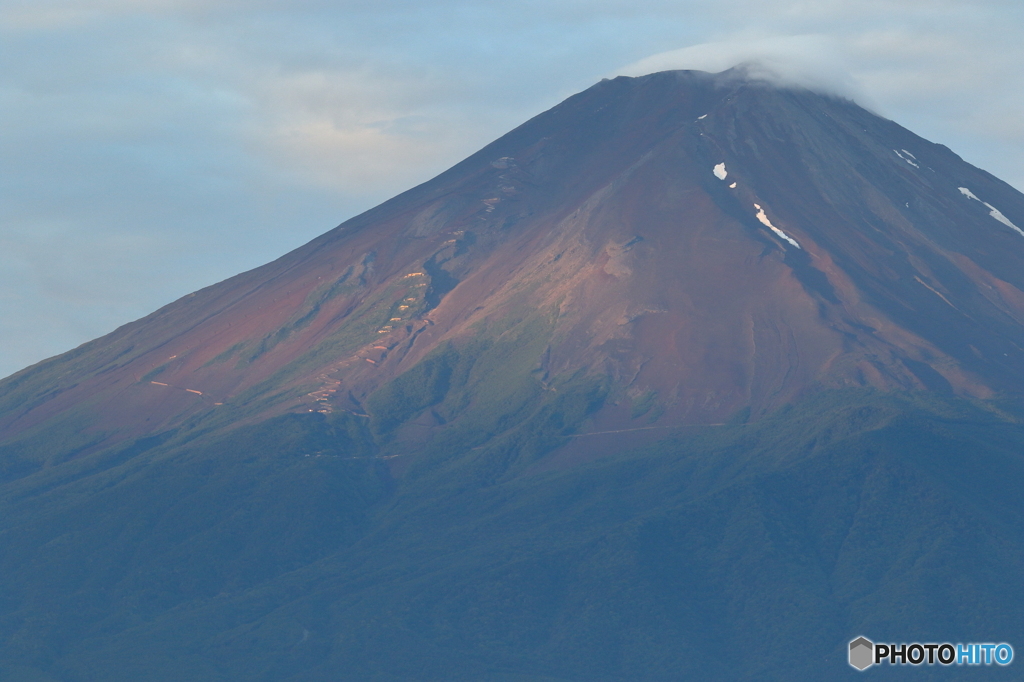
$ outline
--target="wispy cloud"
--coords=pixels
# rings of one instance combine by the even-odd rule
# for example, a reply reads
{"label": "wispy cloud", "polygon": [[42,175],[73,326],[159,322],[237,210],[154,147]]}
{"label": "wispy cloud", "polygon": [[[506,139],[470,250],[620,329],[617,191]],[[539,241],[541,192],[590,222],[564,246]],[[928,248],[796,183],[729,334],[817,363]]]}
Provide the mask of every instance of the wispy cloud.
{"label": "wispy cloud", "polygon": [[750,30],[723,39],[690,46],[653,55],[616,70],[616,74],[636,76],[656,71],[674,69],[692,69],[717,73],[738,65],[747,65],[751,75],[787,85],[803,86],[814,90],[843,96],[863,102],[867,100],[867,94],[848,70],[849,59],[841,42],[830,36],[821,34],[788,36],[764,35],[758,30]]}

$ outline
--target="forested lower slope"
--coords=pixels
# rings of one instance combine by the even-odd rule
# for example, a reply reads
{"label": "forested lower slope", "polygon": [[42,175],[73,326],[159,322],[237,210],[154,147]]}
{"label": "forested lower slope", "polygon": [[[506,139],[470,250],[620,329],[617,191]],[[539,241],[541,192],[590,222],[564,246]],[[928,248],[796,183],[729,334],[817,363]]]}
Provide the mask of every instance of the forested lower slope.
{"label": "forested lower slope", "polygon": [[[755,423],[680,428],[650,445],[569,465],[553,449],[572,440],[587,408],[575,412],[526,461],[482,468],[481,452],[500,453],[470,443],[427,455],[405,470],[378,456],[395,445],[352,416],[292,415],[237,429],[213,443],[194,444],[174,433],[9,480],[1,487],[0,628],[4,679],[72,682],[250,680],[836,680],[859,674],[846,664],[846,643],[860,634],[878,641],[1009,641],[1024,628],[1024,428],[1007,407],[919,393],[895,394],[855,390],[822,393]],[[1013,665],[1006,669],[936,668],[916,671],[920,679],[1014,679]],[[906,671],[878,668],[870,673],[885,680]]]}

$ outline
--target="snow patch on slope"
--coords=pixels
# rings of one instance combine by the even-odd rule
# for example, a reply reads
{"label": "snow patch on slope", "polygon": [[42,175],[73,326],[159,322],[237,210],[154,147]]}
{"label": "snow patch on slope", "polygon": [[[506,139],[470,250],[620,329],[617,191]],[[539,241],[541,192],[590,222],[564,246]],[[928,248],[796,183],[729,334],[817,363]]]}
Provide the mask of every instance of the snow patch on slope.
{"label": "snow patch on slope", "polygon": [[959,186],[959,190],[966,198],[980,202],[990,210],[990,216],[1024,236],[1024,231],[1011,222],[1008,218],[997,209],[990,204],[981,200],[967,188]]}
{"label": "snow patch on slope", "polygon": [[773,225],[767,217],[764,210],[760,205],[755,203],[754,206],[758,212],[756,216],[761,223],[768,227],[781,238],[797,248],[800,249],[799,243],[780,229]]}
{"label": "snow patch on slope", "polygon": [[724,161],[714,166],[713,172],[716,177],[720,180],[725,180],[728,174],[726,168]]}
{"label": "snow patch on slope", "polygon": [[[909,164],[916,168],[921,168],[913,159],[915,159],[914,155],[904,150],[901,151],[893,149],[894,153],[896,153],[898,157],[905,161]],[[904,156],[905,153],[908,156]],[[906,158],[909,156],[911,158]]]}
{"label": "snow patch on slope", "polygon": [[959,191],[965,196],[970,199],[976,200],[977,202],[981,200],[968,189],[969,188],[962,187],[958,187]]}

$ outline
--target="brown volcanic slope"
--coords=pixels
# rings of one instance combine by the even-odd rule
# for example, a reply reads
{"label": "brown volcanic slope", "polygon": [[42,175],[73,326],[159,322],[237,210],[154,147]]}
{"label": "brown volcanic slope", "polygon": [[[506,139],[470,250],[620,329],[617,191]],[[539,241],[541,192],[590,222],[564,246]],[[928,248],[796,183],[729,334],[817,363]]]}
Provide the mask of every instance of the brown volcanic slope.
{"label": "brown volcanic slope", "polygon": [[755,417],[816,386],[862,386],[942,389],[979,397],[1019,390],[1024,374],[1024,231],[1024,195],[951,153],[850,102],[749,80],[736,70],[719,74],[680,71],[603,81],[531,120],[437,177],[346,223],[272,263],[196,292],[91,343],[18,373],[0,383],[0,429],[6,438],[59,423],[88,424],[105,442],[205,420],[219,411],[237,422],[289,411],[343,411],[364,414],[366,396],[450,340],[457,346],[481,335],[527,334],[531,378],[545,386],[580,372],[611,377],[611,393],[589,428],[610,429],[643,411],[659,424],[717,422],[748,406]]}

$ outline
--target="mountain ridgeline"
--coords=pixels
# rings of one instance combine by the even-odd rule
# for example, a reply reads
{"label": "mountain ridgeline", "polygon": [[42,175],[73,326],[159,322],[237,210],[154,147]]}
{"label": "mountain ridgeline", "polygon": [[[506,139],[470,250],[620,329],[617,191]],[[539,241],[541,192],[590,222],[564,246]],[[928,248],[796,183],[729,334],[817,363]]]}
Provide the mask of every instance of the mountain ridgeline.
{"label": "mountain ridgeline", "polygon": [[[196,292],[114,332],[0,381],[0,678],[26,681],[303,680],[840,680],[858,674],[846,663],[846,643],[861,634],[877,641],[1009,641],[1024,625],[1024,195],[950,152],[846,100],[777,86],[733,70],[719,74],[679,71],[603,81],[522,125],[444,173],[262,267]],[[924,666],[921,679],[954,679],[976,670]],[[1014,679],[1014,665],[986,670],[991,679]],[[901,672],[895,666],[870,671],[884,680]]]}

